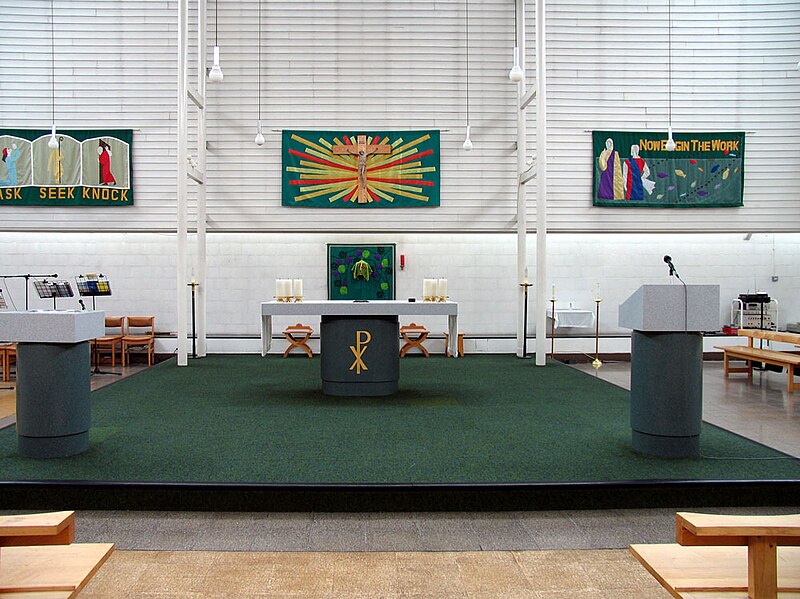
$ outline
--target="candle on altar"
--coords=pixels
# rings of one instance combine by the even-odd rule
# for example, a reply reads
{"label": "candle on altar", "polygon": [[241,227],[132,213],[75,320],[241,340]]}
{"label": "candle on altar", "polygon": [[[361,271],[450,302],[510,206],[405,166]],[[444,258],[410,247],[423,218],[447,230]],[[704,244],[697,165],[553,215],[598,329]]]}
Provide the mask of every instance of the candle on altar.
{"label": "candle on altar", "polygon": [[595,298],[599,300],[600,298],[600,283],[598,282],[597,281],[596,286]]}
{"label": "candle on altar", "polygon": [[436,285],[437,287],[436,279],[426,278],[423,281],[423,300],[433,298],[436,292]]}
{"label": "candle on altar", "polygon": [[552,299],[555,300],[556,298],[556,288],[554,284],[552,286]]}
{"label": "candle on altar", "polygon": [[447,297],[447,292],[448,282],[446,278],[438,278],[436,285],[436,296],[443,300]]}
{"label": "candle on altar", "polygon": [[296,297],[303,297],[303,284],[302,279],[293,279],[292,284],[292,294]]}

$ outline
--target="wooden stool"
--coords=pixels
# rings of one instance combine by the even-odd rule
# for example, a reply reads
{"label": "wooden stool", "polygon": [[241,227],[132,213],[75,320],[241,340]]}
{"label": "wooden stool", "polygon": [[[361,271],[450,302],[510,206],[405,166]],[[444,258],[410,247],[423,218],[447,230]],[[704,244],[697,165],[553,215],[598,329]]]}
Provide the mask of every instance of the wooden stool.
{"label": "wooden stool", "polygon": [[288,327],[283,332],[284,336],[290,344],[284,352],[283,357],[288,357],[289,353],[296,347],[305,351],[309,358],[313,357],[313,353],[307,343],[313,331],[312,327],[298,323]]}
{"label": "wooden stool", "polygon": [[428,337],[429,331],[423,326],[413,323],[400,328],[400,333],[403,339],[406,343],[401,349],[400,356],[405,358],[405,354],[411,349],[416,347],[422,351],[424,357],[429,357],[429,353],[421,343]]}
{"label": "wooden stool", "polygon": [[[457,337],[457,356],[464,357],[464,347],[463,343],[464,339],[464,332],[458,332]],[[445,340],[445,354],[447,358],[451,356],[449,349],[449,332],[444,332]]]}

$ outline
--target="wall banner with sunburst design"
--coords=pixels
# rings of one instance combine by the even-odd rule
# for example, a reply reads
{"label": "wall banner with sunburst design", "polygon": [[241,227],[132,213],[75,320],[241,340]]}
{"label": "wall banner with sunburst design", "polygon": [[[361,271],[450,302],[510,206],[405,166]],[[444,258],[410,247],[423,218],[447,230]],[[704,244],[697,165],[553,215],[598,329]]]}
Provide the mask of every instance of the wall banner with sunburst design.
{"label": "wall banner with sunburst design", "polygon": [[737,207],[743,205],[745,132],[700,133],[683,131],[673,136],[676,146],[674,150],[666,150],[667,132],[649,132],[593,131],[594,206],[617,207],[694,208]]}
{"label": "wall banner with sunburst design", "polygon": [[438,130],[422,131],[318,131],[284,130],[282,137],[282,206],[328,208],[375,208],[440,206],[440,134]]}

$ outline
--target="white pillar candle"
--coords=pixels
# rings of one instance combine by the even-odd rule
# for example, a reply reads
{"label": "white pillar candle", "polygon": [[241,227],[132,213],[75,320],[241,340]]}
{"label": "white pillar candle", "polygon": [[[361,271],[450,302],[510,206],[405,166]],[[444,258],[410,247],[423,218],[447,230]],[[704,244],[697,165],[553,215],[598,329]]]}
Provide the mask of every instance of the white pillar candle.
{"label": "white pillar candle", "polygon": [[554,284],[552,286],[552,299],[556,299],[556,288]]}
{"label": "white pillar candle", "polygon": [[595,297],[596,299],[600,299],[600,285],[598,281],[596,285],[596,290]]}
{"label": "white pillar candle", "polygon": [[423,281],[423,298],[430,298],[434,296],[436,291],[436,279],[425,278]]}
{"label": "white pillar candle", "polygon": [[302,279],[294,279],[292,282],[292,289],[294,297],[303,297],[303,284]]}
{"label": "white pillar candle", "polygon": [[437,282],[437,288],[436,295],[441,298],[447,298],[447,278],[439,278]]}
{"label": "white pillar candle", "polygon": [[290,280],[286,279],[278,279],[278,297],[283,298],[288,297],[291,293],[291,285]]}

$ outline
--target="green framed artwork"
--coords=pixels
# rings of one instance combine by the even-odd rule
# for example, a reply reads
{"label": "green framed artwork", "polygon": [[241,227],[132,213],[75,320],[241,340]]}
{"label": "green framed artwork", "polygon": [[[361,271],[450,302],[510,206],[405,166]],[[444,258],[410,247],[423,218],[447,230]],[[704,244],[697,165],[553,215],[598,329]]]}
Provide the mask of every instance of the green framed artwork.
{"label": "green framed artwork", "polygon": [[440,134],[439,130],[400,131],[326,131],[282,130],[282,205],[290,207],[358,209],[432,207],[440,206]]}
{"label": "green framed artwork", "polygon": [[709,208],[720,207],[736,207],[743,206],[745,132],[698,133],[686,132],[673,134],[676,148],[670,151],[666,149],[667,132],[641,132],[593,131],[593,205],[601,207]]}
{"label": "green framed artwork", "polygon": [[327,244],[328,274],[328,300],[395,300],[395,261],[396,251],[395,244],[361,244],[357,245]]}
{"label": "green framed artwork", "polygon": [[49,146],[51,132],[46,130],[0,129],[0,206],[57,206],[62,207],[85,206],[132,206],[134,201],[132,178],[132,130],[57,130],[54,147]]}

